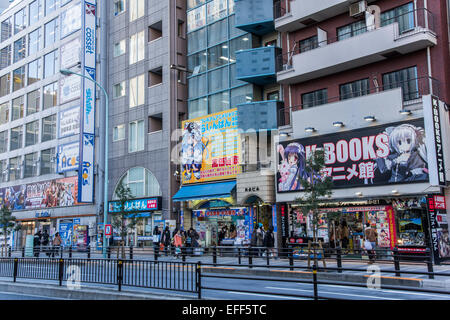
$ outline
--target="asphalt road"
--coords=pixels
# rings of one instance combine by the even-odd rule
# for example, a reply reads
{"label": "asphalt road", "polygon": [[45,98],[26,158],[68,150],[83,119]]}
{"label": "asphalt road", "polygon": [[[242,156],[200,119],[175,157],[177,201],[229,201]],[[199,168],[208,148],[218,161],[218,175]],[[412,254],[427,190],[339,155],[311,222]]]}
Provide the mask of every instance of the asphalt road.
{"label": "asphalt road", "polygon": [[32,295],[28,295],[13,293],[4,292],[0,292],[0,300],[53,300],[58,299],[57,297],[53,298],[48,297],[36,296]]}

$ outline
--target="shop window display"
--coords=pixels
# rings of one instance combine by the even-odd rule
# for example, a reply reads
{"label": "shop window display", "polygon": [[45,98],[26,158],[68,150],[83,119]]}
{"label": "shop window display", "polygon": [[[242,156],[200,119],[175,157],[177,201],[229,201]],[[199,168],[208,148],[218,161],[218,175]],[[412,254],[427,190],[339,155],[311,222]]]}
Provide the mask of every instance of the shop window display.
{"label": "shop window display", "polygon": [[398,232],[399,238],[398,242],[400,245],[411,246],[426,246],[425,235],[423,226],[422,211],[418,210],[410,209],[412,210],[397,210],[398,224]]}

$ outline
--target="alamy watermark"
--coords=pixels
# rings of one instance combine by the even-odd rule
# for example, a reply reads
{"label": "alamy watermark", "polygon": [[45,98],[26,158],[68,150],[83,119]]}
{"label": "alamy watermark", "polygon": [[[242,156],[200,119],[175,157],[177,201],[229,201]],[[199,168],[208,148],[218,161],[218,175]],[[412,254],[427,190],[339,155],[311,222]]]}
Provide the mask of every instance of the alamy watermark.
{"label": "alamy watermark", "polygon": [[371,265],[367,267],[367,273],[369,273],[370,274],[366,282],[367,288],[371,289],[380,290],[381,288],[381,271],[379,266],[377,265]]}

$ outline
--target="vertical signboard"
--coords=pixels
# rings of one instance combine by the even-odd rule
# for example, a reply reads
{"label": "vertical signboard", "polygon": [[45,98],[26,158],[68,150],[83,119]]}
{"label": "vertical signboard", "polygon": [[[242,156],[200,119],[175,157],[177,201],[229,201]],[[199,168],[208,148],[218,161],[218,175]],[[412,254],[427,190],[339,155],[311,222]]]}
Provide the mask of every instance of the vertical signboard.
{"label": "vertical signboard", "polygon": [[81,203],[93,203],[94,171],[95,121],[95,83],[89,79],[95,80],[96,78],[96,0],[82,0],[82,39],[83,43],[82,66],[82,72],[88,79],[83,78],[82,85],[82,94],[81,98],[82,106],[80,116],[81,129],[80,140],[79,186],[78,201]]}
{"label": "vertical signboard", "polygon": [[446,210],[445,197],[441,195],[442,196],[438,196],[428,195],[427,198],[427,205],[429,224],[429,229],[430,227],[432,253],[434,258],[434,263],[438,265],[443,261],[450,259],[450,244],[449,237],[448,224]]}

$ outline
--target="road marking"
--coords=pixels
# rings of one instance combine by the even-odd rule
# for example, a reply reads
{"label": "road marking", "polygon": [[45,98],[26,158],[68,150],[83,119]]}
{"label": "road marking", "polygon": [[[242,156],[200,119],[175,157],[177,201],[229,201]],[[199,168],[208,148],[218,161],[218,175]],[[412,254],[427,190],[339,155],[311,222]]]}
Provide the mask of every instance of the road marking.
{"label": "road marking", "polygon": [[[260,296],[269,297],[274,297],[279,299],[283,299],[283,297],[267,294],[260,293],[262,294],[246,293],[240,292],[228,291],[227,293],[231,294],[248,295]],[[311,299],[294,297],[289,297],[290,300],[309,300]],[[314,298],[310,298],[312,299]]]}
{"label": "road marking", "polygon": [[[389,300],[401,300],[399,299],[390,298],[375,296],[367,296],[359,294],[352,294],[337,292],[329,292],[320,290],[319,294],[324,294],[322,293],[328,294],[339,295],[352,296],[361,297],[378,299]],[[311,292],[312,290],[313,289],[308,290],[304,289],[284,288],[280,287],[264,287],[267,289],[275,289],[293,291],[298,291]]]}

